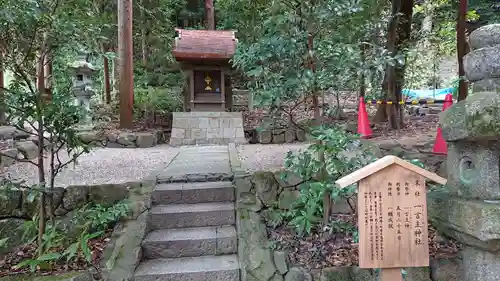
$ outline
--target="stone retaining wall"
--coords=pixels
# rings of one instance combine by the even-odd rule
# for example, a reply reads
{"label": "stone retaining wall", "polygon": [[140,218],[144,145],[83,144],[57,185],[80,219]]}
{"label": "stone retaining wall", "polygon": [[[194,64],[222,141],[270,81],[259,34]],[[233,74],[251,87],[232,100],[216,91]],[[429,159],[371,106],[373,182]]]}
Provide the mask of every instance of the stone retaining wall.
{"label": "stone retaining wall", "polygon": [[210,144],[225,144],[234,143],[243,144],[247,142],[243,130],[243,118],[241,112],[174,112],[173,117],[172,132],[170,140],[170,144],[174,146],[183,145]]}
{"label": "stone retaining wall", "polygon": [[[241,175],[234,178],[237,200],[237,225],[239,242],[238,253],[240,261],[242,281],[336,281],[340,280],[353,281],[375,281],[379,279],[376,270],[360,269],[356,267],[333,267],[310,270],[290,263],[286,250],[275,250],[271,247],[272,243],[269,239],[266,226],[272,218],[273,213],[272,209],[277,207],[283,211],[289,208],[298,195],[297,182],[280,180],[278,173],[264,172],[258,172],[251,175]],[[433,280],[446,281],[452,281],[463,280],[456,275],[461,271],[461,259],[456,258],[452,259],[436,259],[431,262]],[[406,281],[431,281],[429,268],[406,268]],[[348,206],[340,204],[334,207],[334,212],[349,212]]]}
{"label": "stone retaining wall", "polygon": [[[77,133],[83,141],[91,146],[97,147],[120,148],[146,148],[155,146],[160,144],[164,144],[169,137],[169,133],[162,130],[143,131],[139,132],[127,131],[114,131],[106,132],[95,130],[84,130]],[[5,154],[4,156],[0,156],[0,168],[4,168],[12,165],[17,162],[14,158],[20,160],[32,160],[37,158],[38,154],[38,139],[33,135],[17,130],[11,126],[0,126],[0,153]]]}
{"label": "stone retaining wall", "polygon": [[272,144],[291,143],[296,141],[303,142],[307,141],[306,134],[303,130],[291,128],[285,129],[260,130],[253,129],[255,130],[248,131],[248,135],[250,135],[250,143]]}
{"label": "stone retaining wall", "polygon": [[[94,203],[109,206],[121,201],[126,202],[129,207],[129,212],[126,218],[117,224],[103,254],[100,267],[105,281],[130,281],[141,256],[141,243],[145,235],[147,215],[151,205],[151,192],[155,183],[155,179],[148,179],[141,182],[133,182],[118,184],[107,184],[87,186],[69,186],[65,188],[55,188],[53,207],[56,215],[56,219],[67,227],[69,236],[76,226],[71,220],[79,208],[89,203]],[[30,202],[26,192],[18,191],[4,193],[7,197],[0,200],[0,238],[10,237],[8,246],[3,250],[8,250],[22,243],[21,239],[23,230],[19,227],[28,219],[29,221],[38,208],[39,202]],[[60,280],[70,280],[91,281],[86,273],[73,275],[68,273],[69,278]]]}
{"label": "stone retaining wall", "polygon": [[139,132],[127,131],[113,131],[109,132],[91,131],[84,131],[77,133],[83,141],[93,146],[113,148],[146,148],[165,143],[167,138],[168,138],[167,133],[161,130],[155,131],[143,131]]}
{"label": "stone retaining wall", "polygon": [[[267,227],[271,222],[277,210],[285,212],[299,195],[298,189],[299,179],[291,178],[285,181],[280,178],[279,172],[258,172],[251,174],[245,172],[238,158],[235,145],[229,145],[231,167],[234,174],[234,182],[236,197],[236,201],[238,241],[238,253],[241,271],[241,281],[360,281],[378,281],[378,274],[375,270],[361,269],[355,266],[349,267],[333,267],[309,270],[303,267],[291,264],[286,250],[275,250],[269,238]],[[431,259],[432,277],[428,268],[412,268],[406,269],[406,281],[453,281],[464,280],[458,275],[461,271],[461,259]],[[346,201],[334,204],[333,213],[344,213],[352,211]]]}

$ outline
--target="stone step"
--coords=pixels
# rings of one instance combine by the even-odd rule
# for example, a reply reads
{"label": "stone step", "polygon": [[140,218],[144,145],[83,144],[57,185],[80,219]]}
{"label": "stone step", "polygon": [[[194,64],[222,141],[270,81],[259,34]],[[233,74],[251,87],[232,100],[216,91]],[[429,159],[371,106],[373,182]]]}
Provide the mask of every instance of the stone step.
{"label": "stone step", "polygon": [[203,227],[157,230],[149,233],[144,240],[142,244],[143,252],[144,259],[172,258],[185,257],[191,257],[207,255],[220,255],[237,253],[237,234],[236,229],[232,226],[212,226],[208,227]]}
{"label": "stone step", "polygon": [[222,256],[213,256],[191,257],[168,259],[159,259],[144,261],[140,263],[134,275],[134,281],[186,281],[239,281],[239,265],[237,255],[224,255]]}
{"label": "stone step", "polygon": [[208,182],[186,183],[177,183],[161,184],[157,185],[153,191],[152,198],[153,204],[188,204],[208,202],[215,202],[234,201],[234,189],[231,181],[223,181],[221,182]]}
{"label": "stone step", "polygon": [[181,204],[158,205],[152,207],[149,220],[149,229],[153,230],[195,227],[211,226],[234,225],[235,223],[235,210],[233,202],[212,202],[211,203]]}

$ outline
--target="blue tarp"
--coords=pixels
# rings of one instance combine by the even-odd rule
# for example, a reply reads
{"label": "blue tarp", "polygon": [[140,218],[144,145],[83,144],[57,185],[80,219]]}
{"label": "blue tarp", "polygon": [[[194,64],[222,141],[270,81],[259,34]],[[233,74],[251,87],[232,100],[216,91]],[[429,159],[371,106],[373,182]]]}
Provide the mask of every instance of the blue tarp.
{"label": "blue tarp", "polygon": [[406,98],[406,100],[418,100],[425,99],[440,100],[444,100],[446,95],[448,94],[452,94],[453,90],[452,86],[449,88],[440,89],[428,90],[417,90],[403,89],[402,92],[403,94]]}

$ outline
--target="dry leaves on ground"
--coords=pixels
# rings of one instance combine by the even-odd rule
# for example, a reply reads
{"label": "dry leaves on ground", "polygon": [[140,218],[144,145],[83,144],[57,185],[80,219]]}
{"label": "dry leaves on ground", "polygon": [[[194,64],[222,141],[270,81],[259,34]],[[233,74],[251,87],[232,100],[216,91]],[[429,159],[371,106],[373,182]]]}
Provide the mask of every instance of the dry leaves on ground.
{"label": "dry leaves on ground", "polygon": [[[351,266],[358,265],[358,244],[356,243],[352,232],[338,231],[317,231],[309,235],[302,237],[296,235],[294,231],[284,225],[275,229],[268,228],[270,239],[276,243],[276,247],[280,249],[285,249],[288,251],[290,262],[295,265],[299,265],[311,269],[339,266]],[[439,236],[434,227],[429,226],[429,244],[430,256],[433,258],[447,258],[455,256],[460,249],[461,245],[456,241]],[[331,221],[335,221],[345,225],[356,225],[356,219],[354,215],[337,214],[333,216]]]}
{"label": "dry leaves on ground", "polygon": [[[36,244],[32,243],[30,244],[26,244],[18,247],[13,251],[0,256],[0,277],[16,275],[30,272],[29,271],[29,267],[18,269],[15,268],[16,265],[25,260],[32,259],[36,256]],[[38,268],[37,273],[39,275],[46,275],[59,274],[64,272],[86,270],[89,266],[82,253],[79,252],[78,257],[67,263],[63,260],[58,261],[55,263],[48,263]],[[112,230],[108,230],[103,236],[89,240],[88,245],[91,251],[92,257],[92,264],[98,266],[100,262],[102,255],[110,236],[111,236]],[[62,247],[51,248],[49,252],[62,253],[65,249]]]}

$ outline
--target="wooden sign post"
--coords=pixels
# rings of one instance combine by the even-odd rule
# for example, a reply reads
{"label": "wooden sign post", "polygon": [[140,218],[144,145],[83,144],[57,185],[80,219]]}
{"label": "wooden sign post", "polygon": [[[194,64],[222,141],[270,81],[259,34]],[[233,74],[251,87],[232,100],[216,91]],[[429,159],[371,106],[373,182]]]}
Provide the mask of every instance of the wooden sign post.
{"label": "wooden sign post", "polygon": [[342,188],[358,182],[359,263],[360,268],[381,268],[381,281],[402,281],[401,269],[407,267],[424,267],[429,265],[428,228],[427,222],[426,179],[442,184],[446,184],[446,179],[394,156],[387,156],[375,162],[336,181],[337,186]]}

